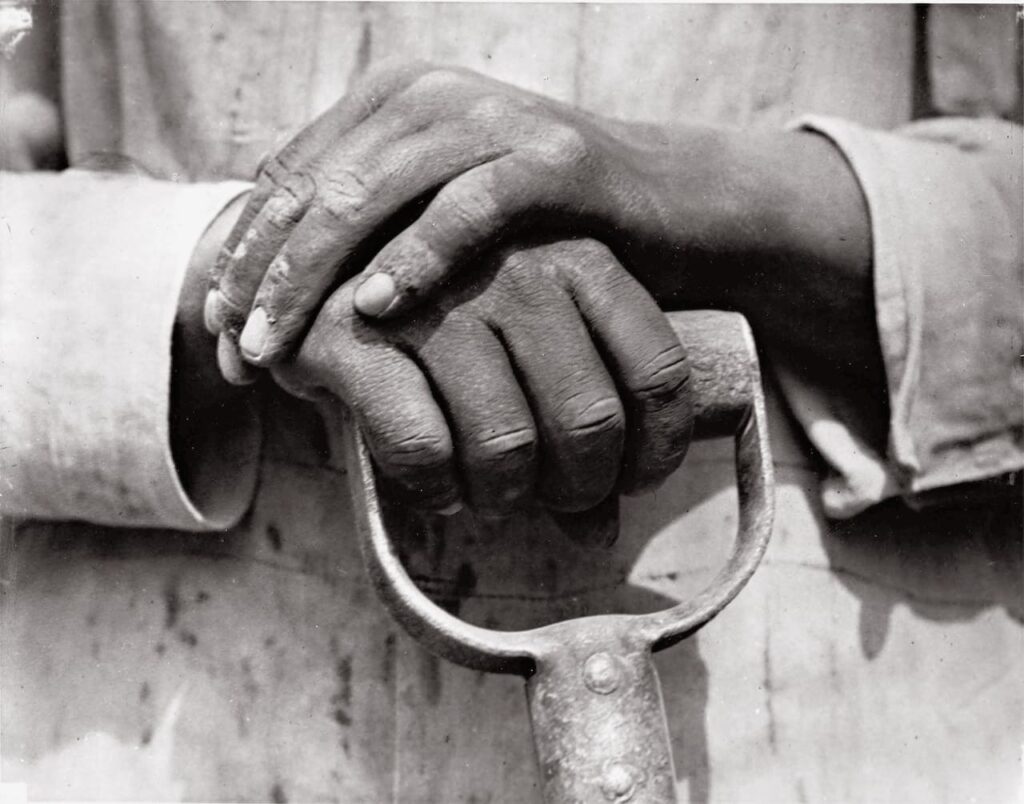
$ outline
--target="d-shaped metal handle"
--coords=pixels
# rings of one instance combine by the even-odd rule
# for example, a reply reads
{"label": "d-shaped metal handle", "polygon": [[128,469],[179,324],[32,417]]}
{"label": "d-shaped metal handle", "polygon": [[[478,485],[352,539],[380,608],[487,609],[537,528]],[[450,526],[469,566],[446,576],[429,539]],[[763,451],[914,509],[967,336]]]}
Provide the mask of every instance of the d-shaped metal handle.
{"label": "d-shaped metal handle", "polygon": [[739,510],[738,532],[731,558],[708,586],[695,598],[654,614],[589,616],[524,631],[493,631],[464,622],[432,602],[411,580],[384,528],[369,451],[355,428],[347,428],[348,464],[365,565],[382,600],[407,632],[429,649],[455,663],[478,670],[524,675],[545,800],[552,802],[675,802],[675,778],[661,693],[651,655],[696,632],[723,609],[749,580],[765,551],[771,532],[774,504],[773,479],[759,369],[753,339],[743,316],[708,310],[669,315],[691,362],[691,391],[695,405],[694,438],[734,436]]}

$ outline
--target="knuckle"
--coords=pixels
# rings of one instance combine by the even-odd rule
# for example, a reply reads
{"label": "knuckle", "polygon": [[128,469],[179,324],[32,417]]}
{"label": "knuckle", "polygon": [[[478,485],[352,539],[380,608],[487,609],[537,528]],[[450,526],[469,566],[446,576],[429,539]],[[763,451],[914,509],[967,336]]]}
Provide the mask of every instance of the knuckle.
{"label": "knuckle", "polygon": [[372,194],[370,184],[360,171],[349,168],[327,172],[321,179],[316,201],[317,210],[331,219],[347,224],[358,218],[367,205]]}
{"label": "knuckle", "polygon": [[576,394],[561,404],[557,418],[564,423],[563,428],[566,442],[571,445],[592,439],[600,439],[620,433],[624,430],[624,416],[621,402],[616,396],[606,395],[593,396],[585,394]]}
{"label": "knuckle", "polygon": [[586,238],[578,240],[564,241],[553,245],[552,259],[548,263],[550,269],[564,279],[571,281],[587,281],[592,283],[597,279],[601,285],[617,285],[630,279],[609,248],[596,240]]}
{"label": "knuckle", "polygon": [[[487,288],[487,292],[480,296],[480,309],[485,310],[488,321],[502,331],[546,315],[558,301],[571,303],[571,299],[560,285],[552,282],[544,269],[544,265],[538,266],[530,261],[520,261],[509,259],[501,263],[499,271],[494,280]],[[561,330],[556,321],[552,330]]]}
{"label": "knuckle", "polygon": [[442,434],[418,431],[396,433],[392,437],[383,439],[379,449],[378,459],[390,474],[398,478],[404,478],[424,472],[439,471],[451,461],[453,452],[450,440]]}
{"label": "knuckle", "polygon": [[544,161],[551,164],[573,166],[581,164],[588,159],[590,149],[587,140],[582,133],[572,126],[564,125],[553,125],[539,139],[533,151]]}
{"label": "knuckle", "polygon": [[258,181],[263,181],[277,187],[284,183],[293,170],[287,162],[287,158],[280,152],[265,156],[262,160],[258,173]]}
{"label": "knuckle", "polygon": [[262,216],[269,225],[280,230],[289,229],[299,222],[303,216],[313,196],[312,180],[306,174],[291,174],[286,180],[281,183],[267,201],[262,211]]}
{"label": "knuckle", "polygon": [[506,94],[488,94],[474,101],[467,113],[468,118],[484,122],[502,121],[522,111],[524,106],[520,101]]}
{"label": "knuckle", "polygon": [[593,264],[616,265],[616,260],[610,249],[602,243],[591,238],[583,238],[578,240],[567,242],[565,253],[576,261],[583,259]]}
{"label": "knuckle", "polygon": [[424,94],[431,95],[439,91],[446,91],[461,84],[464,80],[464,74],[459,70],[449,67],[441,67],[433,66],[425,69],[423,73],[413,80],[409,90],[416,94]]}
{"label": "knuckle", "polygon": [[478,237],[487,236],[492,225],[501,218],[500,207],[491,188],[491,182],[482,176],[474,180],[462,183],[456,187],[445,188],[436,198],[436,211],[439,217],[445,221],[446,225]]}
{"label": "knuckle", "polygon": [[531,288],[532,273],[536,270],[538,261],[535,250],[521,247],[513,247],[505,249],[497,254],[497,260],[501,270],[498,279],[509,282],[517,288],[521,286],[525,289]]}
{"label": "knuckle", "polygon": [[520,427],[489,434],[476,440],[468,449],[470,460],[475,463],[487,465],[496,463],[505,464],[512,463],[519,465],[529,463],[535,454],[537,445],[537,435],[532,427]]}
{"label": "knuckle", "polygon": [[689,361],[682,346],[676,343],[661,350],[653,357],[644,362],[639,368],[643,381],[635,391],[635,395],[643,402],[663,403],[682,394],[688,386],[690,376]]}

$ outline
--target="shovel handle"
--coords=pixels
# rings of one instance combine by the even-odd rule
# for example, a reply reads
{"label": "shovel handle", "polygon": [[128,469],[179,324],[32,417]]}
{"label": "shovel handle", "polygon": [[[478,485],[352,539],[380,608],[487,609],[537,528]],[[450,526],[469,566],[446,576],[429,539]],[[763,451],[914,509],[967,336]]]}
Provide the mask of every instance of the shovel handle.
{"label": "shovel handle", "polygon": [[770,538],[774,505],[773,481],[758,360],[749,327],[741,315],[711,311],[669,314],[669,319],[690,359],[695,438],[734,437],[740,522],[731,558],[703,592],[690,600],[655,614],[590,616],[525,631],[497,631],[468,624],[437,606],[418,589],[405,570],[383,524],[371,460],[364,441],[354,427],[346,428],[350,478],[365,565],[382,600],[405,629],[428,649],[460,665],[485,671],[518,674],[527,679],[527,693],[545,799],[550,802],[675,802],[675,780],[664,708],[651,654],[695,633],[734,598],[756,569]]}

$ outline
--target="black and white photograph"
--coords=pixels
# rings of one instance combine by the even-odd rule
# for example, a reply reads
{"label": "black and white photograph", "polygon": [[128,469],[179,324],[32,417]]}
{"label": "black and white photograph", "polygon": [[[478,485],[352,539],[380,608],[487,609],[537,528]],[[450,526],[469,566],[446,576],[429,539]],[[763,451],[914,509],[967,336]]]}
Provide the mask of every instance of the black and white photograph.
{"label": "black and white photograph", "polygon": [[1007,804],[1024,800],[1024,9],[1020,4],[333,1],[329,0],[0,0],[0,802],[331,802],[361,804]]}

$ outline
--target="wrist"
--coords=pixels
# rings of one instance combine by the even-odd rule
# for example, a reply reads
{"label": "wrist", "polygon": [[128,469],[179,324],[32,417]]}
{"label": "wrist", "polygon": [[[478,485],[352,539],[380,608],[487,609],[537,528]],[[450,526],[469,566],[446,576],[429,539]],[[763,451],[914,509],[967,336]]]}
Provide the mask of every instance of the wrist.
{"label": "wrist", "polygon": [[[621,217],[613,222],[617,230],[631,234],[625,255],[635,276],[661,301],[674,300],[681,291],[693,302],[723,306],[711,285],[732,286],[736,283],[708,269],[717,264],[718,271],[736,262],[731,257],[761,249],[756,232],[765,229],[762,220],[768,206],[750,192],[759,182],[751,172],[750,153],[741,132],[696,125],[659,128],[638,125],[631,162],[640,192],[631,195],[645,199],[645,203],[620,203]],[[704,300],[710,292],[715,298]]]}
{"label": "wrist", "polygon": [[870,273],[871,257],[870,221],[859,183],[844,157],[830,141],[815,133],[797,130],[752,132],[737,146],[738,158],[747,167],[753,180],[746,189],[750,199],[746,211],[752,221],[750,246],[770,260],[786,260],[816,267],[834,278],[847,277],[863,278]]}
{"label": "wrist", "polygon": [[764,280],[770,277],[784,291],[797,290],[815,275],[862,283],[870,274],[870,229],[867,211],[857,180],[842,156],[829,141],[811,132],[739,130],[689,126],[663,133],[661,148],[650,161],[645,180],[652,189],[658,214],[650,216],[644,242],[646,282],[659,299],[755,312],[765,305]]}

